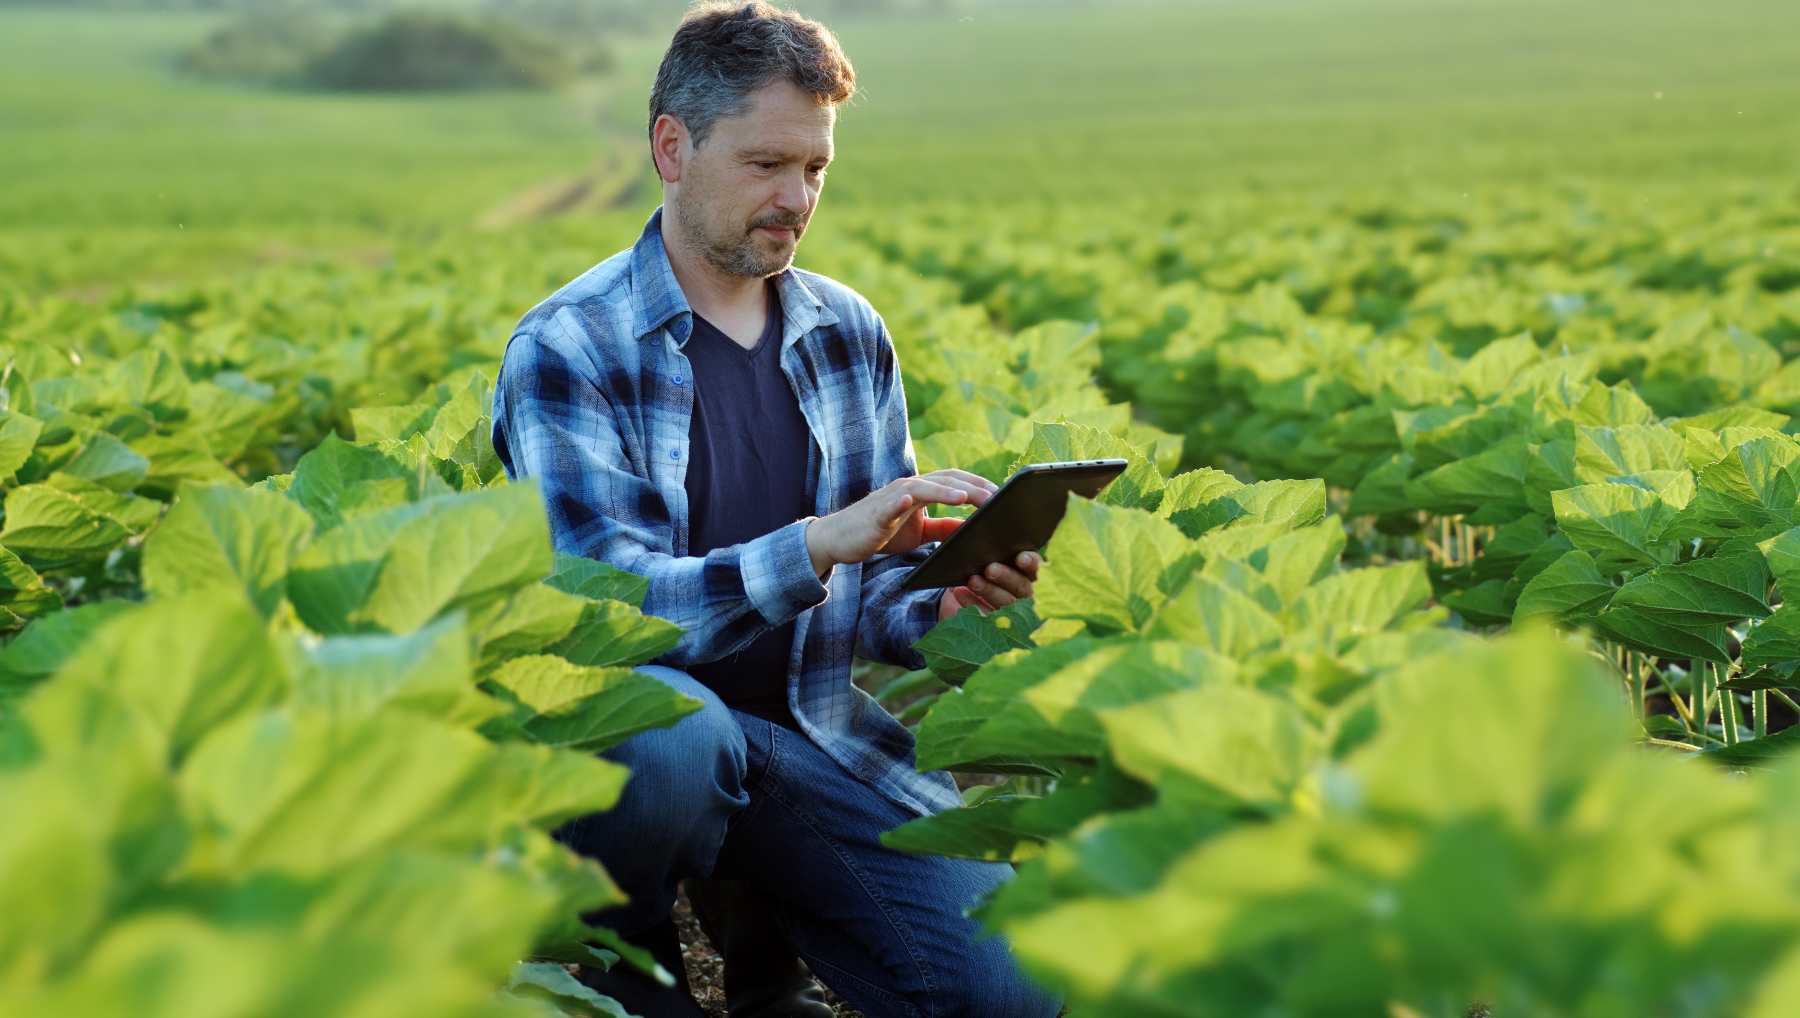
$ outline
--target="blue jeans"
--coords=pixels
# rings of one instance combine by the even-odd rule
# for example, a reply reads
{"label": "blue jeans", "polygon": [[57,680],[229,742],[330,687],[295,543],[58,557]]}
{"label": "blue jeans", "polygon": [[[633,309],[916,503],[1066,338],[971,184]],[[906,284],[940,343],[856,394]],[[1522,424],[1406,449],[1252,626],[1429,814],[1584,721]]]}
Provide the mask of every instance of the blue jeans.
{"label": "blue jeans", "polygon": [[632,775],[615,809],[570,821],[556,835],[579,853],[600,860],[632,901],[600,917],[629,937],[667,918],[681,878],[713,876],[750,881],[774,901],[777,920],[815,975],[870,1018],[1053,1018],[1060,1005],[1024,978],[1002,938],[987,936],[962,911],[1012,875],[1010,865],[902,853],[880,845],[879,836],[912,816],[848,773],[800,733],[725,706],[716,694],[683,671],[653,664],[637,668],[702,701],[705,707],[668,728],[643,732],[603,754],[630,767]]}

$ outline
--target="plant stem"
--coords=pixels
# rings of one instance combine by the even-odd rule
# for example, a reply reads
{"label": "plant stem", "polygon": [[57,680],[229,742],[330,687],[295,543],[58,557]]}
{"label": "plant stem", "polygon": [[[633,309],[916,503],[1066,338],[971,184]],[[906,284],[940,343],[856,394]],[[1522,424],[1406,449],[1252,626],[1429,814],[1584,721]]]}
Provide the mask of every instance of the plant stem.
{"label": "plant stem", "polygon": [[1754,737],[1759,739],[1767,737],[1768,732],[1768,717],[1767,690],[1754,690],[1751,696],[1751,708],[1754,733]]}
{"label": "plant stem", "polygon": [[1800,714],[1800,703],[1798,703],[1784,691],[1779,689],[1773,689],[1772,692],[1792,709]]}
{"label": "plant stem", "polygon": [[[1719,693],[1721,718],[1726,745],[1735,745],[1739,742],[1738,709],[1736,691],[1720,688]],[[1714,662],[1711,666],[1716,686],[1722,687],[1725,676],[1720,665]]]}

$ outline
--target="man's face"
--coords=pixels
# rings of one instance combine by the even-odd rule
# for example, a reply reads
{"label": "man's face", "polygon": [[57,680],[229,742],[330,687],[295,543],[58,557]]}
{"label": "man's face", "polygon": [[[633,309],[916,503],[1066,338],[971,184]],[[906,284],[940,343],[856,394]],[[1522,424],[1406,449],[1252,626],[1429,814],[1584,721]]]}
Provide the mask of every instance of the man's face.
{"label": "man's face", "polygon": [[718,119],[698,150],[684,139],[680,181],[672,182],[667,202],[686,241],[721,273],[761,279],[780,272],[791,265],[798,242],[818,204],[827,165],[833,157],[834,107],[817,103],[810,94],[785,81],[776,81],[752,94],[749,108],[740,116]]}

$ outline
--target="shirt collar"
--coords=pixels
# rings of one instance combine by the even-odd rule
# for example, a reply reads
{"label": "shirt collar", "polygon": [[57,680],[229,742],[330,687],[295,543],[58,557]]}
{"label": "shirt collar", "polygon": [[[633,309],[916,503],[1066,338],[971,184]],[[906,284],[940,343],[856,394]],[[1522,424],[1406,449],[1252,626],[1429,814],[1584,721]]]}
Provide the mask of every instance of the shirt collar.
{"label": "shirt collar", "polygon": [[[692,312],[674,274],[661,236],[660,225],[663,207],[659,205],[652,213],[633,249],[631,261],[632,292],[634,296],[634,330],[640,340],[673,321],[670,331],[678,348],[684,346],[692,331]],[[839,318],[788,268],[775,276],[784,318],[782,345],[784,349],[816,327],[838,324]]]}

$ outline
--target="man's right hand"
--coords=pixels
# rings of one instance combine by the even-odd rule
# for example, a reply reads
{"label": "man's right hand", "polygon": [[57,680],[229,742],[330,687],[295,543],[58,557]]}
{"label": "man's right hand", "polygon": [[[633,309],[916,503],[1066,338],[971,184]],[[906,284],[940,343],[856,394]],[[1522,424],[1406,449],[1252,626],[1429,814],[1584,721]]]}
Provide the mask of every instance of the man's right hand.
{"label": "man's right hand", "polygon": [[924,475],[898,478],[855,503],[827,516],[814,518],[806,528],[806,542],[815,572],[822,576],[835,564],[860,562],[878,554],[900,553],[948,536],[963,521],[956,518],[933,518],[926,515],[925,506],[930,503],[983,505],[999,488],[977,474],[949,467]]}

